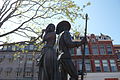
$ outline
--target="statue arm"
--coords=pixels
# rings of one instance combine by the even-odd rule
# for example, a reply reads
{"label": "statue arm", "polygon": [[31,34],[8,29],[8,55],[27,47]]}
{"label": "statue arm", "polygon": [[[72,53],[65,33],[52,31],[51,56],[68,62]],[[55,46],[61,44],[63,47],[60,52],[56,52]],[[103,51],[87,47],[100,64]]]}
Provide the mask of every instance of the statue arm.
{"label": "statue arm", "polygon": [[56,34],[55,32],[51,32],[46,34],[45,34],[43,38],[43,41],[49,40],[50,38],[54,38]]}
{"label": "statue arm", "polygon": [[72,48],[81,46],[83,44],[82,41],[77,42],[79,41],[72,41],[71,36],[69,32],[65,32],[64,35],[64,40],[66,44],[67,47]]}

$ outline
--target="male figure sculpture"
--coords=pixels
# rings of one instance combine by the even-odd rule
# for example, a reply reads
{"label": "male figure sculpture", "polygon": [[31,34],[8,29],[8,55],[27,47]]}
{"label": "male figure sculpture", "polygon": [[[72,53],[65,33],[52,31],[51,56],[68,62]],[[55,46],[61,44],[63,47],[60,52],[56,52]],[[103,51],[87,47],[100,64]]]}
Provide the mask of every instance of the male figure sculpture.
{"label": "male figure sculpture", "polygon": [[69,31],[71,27],[70,23],[67,21],[60,21],[62,22],[58,23],[56,30],[56,34],[61,35],[59,39],[59,50],[64,54],[61,55],[60,62],[62,66],[61,67],[61,74],[60,72],[61,76],[61,80],[67,80],[68,79],[67,76],[69,74],[71,78],[69,79],[72,80],[78,80],[78,76],[77,71],[72,61],[70,53],[70,48],[78,47],[82,45],[85,41],[85,40],[80,41],[82,42],[73,42],[71,38],[70,32]]}

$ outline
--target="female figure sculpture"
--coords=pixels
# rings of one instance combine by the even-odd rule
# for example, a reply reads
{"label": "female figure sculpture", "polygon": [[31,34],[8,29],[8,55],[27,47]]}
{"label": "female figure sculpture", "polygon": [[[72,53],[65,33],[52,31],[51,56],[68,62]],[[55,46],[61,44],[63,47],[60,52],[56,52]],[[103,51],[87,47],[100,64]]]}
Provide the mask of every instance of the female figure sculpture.
{"label": "female figure sculpture", "polygon": [[38,80],[57,80],[56,77],[57,79],[56,75],[57,73],[56,68],[57,70],[56,63],[57,65],[56,61],[57,63],[57,57],[54,47],[53,49],[56,40],[55,25],[54,24],[50,24],[45,28],[47,29],[43,30],[43,34],[45,31],[45,35],[43,36],[44,35],[41,36],[43,40],[43,41],[45,44],[41,51],[42,57],[42,62],[40,62],[39,67],[39,71],[38,78],[39,76]]}

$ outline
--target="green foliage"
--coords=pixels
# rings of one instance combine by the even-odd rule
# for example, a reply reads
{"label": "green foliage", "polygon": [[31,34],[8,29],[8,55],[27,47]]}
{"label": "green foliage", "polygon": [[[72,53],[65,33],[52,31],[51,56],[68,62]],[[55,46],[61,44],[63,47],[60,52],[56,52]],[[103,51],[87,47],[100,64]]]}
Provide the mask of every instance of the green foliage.
{"label": "green foliage", "polygon": [[[4,22],[11,21],[12,28],[8,28],[8,29],[12,29],[12,31],[13,26],[18,28],[16,29],[15,27],[16,34],[18,30],[18,32],[20,36],[31,38],[31,37],[36,36],[38,37],[40,35],[41,31],[41,29],[45,28],[49,23],[56,23],[56,21],[66,20],[66,19],[72,22],[73,23],[74,23],[76,19],[81,18],[79,19],[84,19],[84,14],[83,10],[88,6],[92,4],[89,2],[85,4],[82,5],[84,6],[80,6],[76,4],[75,3],[73,0],[18,0],[18,1],[15,5],[10,8],[11,9],[10,11],[14,10],[12,14],[8,17],[7,21]],[[17,47],[22,48],[26,47],[28,45],[24,45],[16,44]],[[42,49],[40,48],[44,45],[43,44],[41,45],[34,43],[38,48],[36,50]],[[27,53],[29,51],[25,50],[22,50],[23,53]],[[38,38],[37,43],[40,43],[41,39],[39,39]],[[73,31],[75,32],[77,30],[79,30],[77,29],[75,30]],[[10,6],[9,4],[8,8]],[[11,31],[10,35],[12,33]],[[29,29],[27,28],[30,27]],[[33,33],[35,34],[32,34]]]}
{"label": "green foliage", "polygon": [[52,21],[59,18],[61,19],[65,19],[66,18],[70,20],[72,22],[74,22],[76,19],[77,18],[79,17],[79,19],[82,15],[83,10],[85,9],[82,9],[90,5],[92,3],[88,2],[87,4],[83,5],[84,6],[80,8],[80,6],[76,5],[74,1],[70,0],[30,0],[28,1],[24,0],[26,1],[23,0],[20,7],[18,9],[17,13],[19,13],[22,15],[18,16],[21,18],[22,16],[22,20],[24,20],[34,15],[37,17],[38,17],[38,18],[30,22],[29,25],[32,26],[36,25],[36,27],[39,23],[39,25],[44,24],[49,24],[45,22],[50,19],[48,18],[53,19]]}

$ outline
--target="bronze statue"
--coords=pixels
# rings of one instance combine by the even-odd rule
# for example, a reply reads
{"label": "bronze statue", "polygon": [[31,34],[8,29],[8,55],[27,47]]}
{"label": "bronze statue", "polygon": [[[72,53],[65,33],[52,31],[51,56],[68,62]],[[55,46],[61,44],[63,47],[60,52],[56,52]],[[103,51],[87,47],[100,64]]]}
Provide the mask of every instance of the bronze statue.
{"label": "bronze statue", "polygon": [[60,57],[61,69],[61,74],[60,72],[61,76],[61,80],[67,80],[68,79],[67,74],[71,75],[70,76],[70,80],[78,80],[78,76],[77,71],[73,63],[71,58],[70,51],[69,52],[70,48],[78,47],[82,45],[85,41],[85,40],[80,41],[82,42],[73,42],[71,38],[70,32],[69,31],[71,27],[70,23],[67,21],[60,21],[62,22],[58,23],[56,30],[56,34],[60,35],[59,42],[59,51],[63,53]]}
{"label": "bronze statue", "polygon": [[[57,62],[57,57],[55,49],[53,48],[56,40],[55,25],[53,24],[49,24],[46,29],[42,30],[42,34],[41,36],[43,40],[43,41],[45,44],[41,51],[42,56],[42,60],[39,61],[41,61],[39,65],[39,69],[38,80],[57,80],[57,71],[58,73],[57,68],[57,64],[56,66]],[[44,32],[45,34],[44,36],[43,34]]]}

